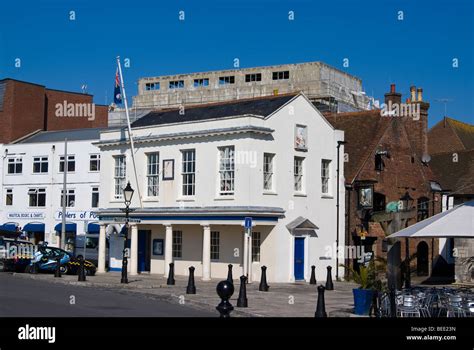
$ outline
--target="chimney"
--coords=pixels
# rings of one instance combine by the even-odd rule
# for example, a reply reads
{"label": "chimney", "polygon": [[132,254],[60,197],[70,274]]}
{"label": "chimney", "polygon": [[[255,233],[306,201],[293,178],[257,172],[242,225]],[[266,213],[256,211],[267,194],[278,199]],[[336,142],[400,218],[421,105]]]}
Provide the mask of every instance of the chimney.
{"label": "chimney", "polygon": [[417,90],[418,94],[417,102],[422,102],[423,100],[422,96],[423,90],[422,88],[418,88]]}
{"label": "chimney", "polygon": [[395,84],[391,84],[390,87],[390,92],[385,94],[385,104],[389,104],[390,101],[391,103],[392,104],[400,104],[401,102],[401,94],[396,92],[396,88]]}
{"label": "chimney", "polygon": [[410,89],[410,96],[411,102],[416,102],[416,86],[411,86]]}

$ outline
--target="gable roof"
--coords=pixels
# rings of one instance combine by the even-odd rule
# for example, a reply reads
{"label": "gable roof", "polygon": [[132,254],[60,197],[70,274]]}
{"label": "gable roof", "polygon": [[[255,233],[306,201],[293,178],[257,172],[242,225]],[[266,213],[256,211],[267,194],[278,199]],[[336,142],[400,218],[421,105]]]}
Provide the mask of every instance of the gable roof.
{"label": "gable roof", "polygon": [[284,105],[299,94],[296,93],[276,96],[269,96],[260,98],[246,99],[228,102],[201,105],[197,106],[190,106],[185,108],[185,114],[180,114],[180,108],[167,110],[153,111],[133,123],[132,127],[139,127],[177,123],[186,122],[199,121],[243,115],[256,115],[266,117]]}
{"label": "gable roof", "polygon": [[442,153],[450,151],[457,151],[474,149],[474,125],[462,122],[449,117],[445,117],[433,126],[428,133],[428,142],[430,154]]}
{"label": "gable roof", "polygon": [[[430,166],[437,179],[440,183],[443,189],[448,190],[454,194],[474,194],[474,149],[461,151],[457,152],[457,158],[454,157],[453,152],[448,152],[432,155]],[[456,158],[457,162],[454,161]]]}
{"label": "gable roof", "polygon": [[332,124],[334,128],[339,129],[344,131],[344,136],[347,143],[345,150],[349,157],[349,161],[344,163],[345,165],[344,171],[347,183],[352,183],[355,179],[367,159],[378,145],[379,141],[392,121],[392,117],[382,117],[379,110],[371,110],[369,111],[353,112],[333,114],[325,116],[328,121]]}

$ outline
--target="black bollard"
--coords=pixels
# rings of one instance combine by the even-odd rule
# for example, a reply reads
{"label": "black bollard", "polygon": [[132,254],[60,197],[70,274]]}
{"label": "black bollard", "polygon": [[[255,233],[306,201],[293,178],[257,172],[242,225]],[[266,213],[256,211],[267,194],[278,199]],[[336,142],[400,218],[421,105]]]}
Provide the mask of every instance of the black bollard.
{"label": "black bollard", "polygon": [[79,260],[78,277],[78,281],[86,281],[86,276],[84,266],[84,259],[81,255],[78,260]]}
{"label": "black bollard", "polygon": [[190,268],[189,266],[189,276],[188,283],[186,291],[186,294],[196,294],[196,289],[195,285],[194,274],[195,269],[192,265]]}
{"label": "black bollard", "polygon": [[232,270],[233,266],[234,265],[230,264],[228,266],[228,272],[227,281],[230,281],[228,282],[233,283],[233,277]]}
{"label": "black bollard", "polygon": [[317,306],[315,314],[316,319],[317,318],[326,318],[327,314],[325,308],[325,299],[324,297],[325,287],[321,285],[317,287],[318,293]]}
{"label": "black bollard", "polygon": [[217,293],[221,300],[220,304],[215,308],[220,314],[220,318],[229,318],[231,313],[234,308],[229,301],[230,297],[234,294],[234,288],[233,284],[226,280],[223,281],[219,282],[216,288]]}
{"label": "black bollard", "polygon": [[261,279],[259,287],[259,291],[262,291],[267,292],[269,289],[269,287],[267,283],[266,276],[266,271],[267,267],[266,266],[262,266],[261,269],[262,270],[261,275]]}
{"label": "black bollard", "polygon": [[397,317],[396,297],[395,289],[390,289],[389,293],[390,309],[390,317],[395,318]]}
{"label": "black bollard", "polygon": [[128,282],[128,274],[127,276],[128,264],[127,251],[125,248],[123,251],[122,267],[121,274],[121,283],[127,284]]}
{"label": "black bollard", "polygon": [[248,307],[248,301],[246,293],[246,289],[247,277],[243,275],[240,278],[240,287],[239,294],[237,302],[237,307]]}
{"label": "black bollard", "polygon": [[312,285],[316,285],[317,283],[315,275],[315,267],[313,264],[311,267],[311,273],[310,284]]}
{"label": "black bollard", "polygon": [[54,277],[61,277],[60,265],[61,257],[62,256],[58,256],[56,259],[56,267]]}
{"label": "black bollard", "polygon": [[167,285],[175,285],[174,272],[174,263],[170,263],[169,266],[169,274],[167,280]]}
{"label": "black bollard", "polygon": [[334,287],[332,279],[332,274],[331,272],[332,268],[331,266],[327,266],[327,278],[326,283],[325,290],[334,290]]}

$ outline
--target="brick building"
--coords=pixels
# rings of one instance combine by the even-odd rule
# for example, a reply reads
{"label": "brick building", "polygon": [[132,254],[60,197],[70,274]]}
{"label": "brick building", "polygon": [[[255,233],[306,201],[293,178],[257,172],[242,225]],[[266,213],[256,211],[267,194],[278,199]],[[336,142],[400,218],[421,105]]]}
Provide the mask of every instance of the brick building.
{"label": "brick building", "polygon": [[38,131],[50,131],[83,128],[107,127],[107,106],[93,105],[93,95],[49,89],[42,85],[7,78],[0,81],[0,143],[9,143]]}
{"label": "brick building", "polygon": [[[430,167],[427,146],[427,125],[429,104],[422,99],[422,89],[411,88],[411,97],[402,104],[402,95],[395,90],[394,84],[389,93],[385,94],[385,104],[382,109],[367,111],[334,114],[325,116],[336,129],[344,130],[346,143],[344,161],[346,196],[346,246],[364,246],[365,251],[374,252],[376,256],[385,256],[388,244],[386,236],[440,211],[440,188]],[[432,262],[438,253],[437,241],[430,239],[409,239],[410,255],[417,253],[417,258],[410,263],[419,275],[427,275],[431,269]],[[405,241],[398,243],[399,255],[405,256]],[[358,265],[357,259],[352,259],[356,269]]]}

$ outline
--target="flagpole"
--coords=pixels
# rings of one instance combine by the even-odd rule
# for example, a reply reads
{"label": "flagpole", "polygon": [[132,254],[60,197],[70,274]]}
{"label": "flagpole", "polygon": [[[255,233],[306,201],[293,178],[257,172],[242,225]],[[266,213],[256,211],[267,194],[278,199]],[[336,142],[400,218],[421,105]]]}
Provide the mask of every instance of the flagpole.
{"label": "flagpole", "polygon": [[127,121],[128,133],[130,141],[131,149],[132,160],[137,188],[137,192],[140,204],[140,208],[143,208],[142,199],[140,189],[136,165],[135,160],[135,152],[134,143],[132,135],[132,131],[130,121],[127,99],[124,84],[120,59],[120,56],[117,56],[117,62],[119,71],[124,102]]}

